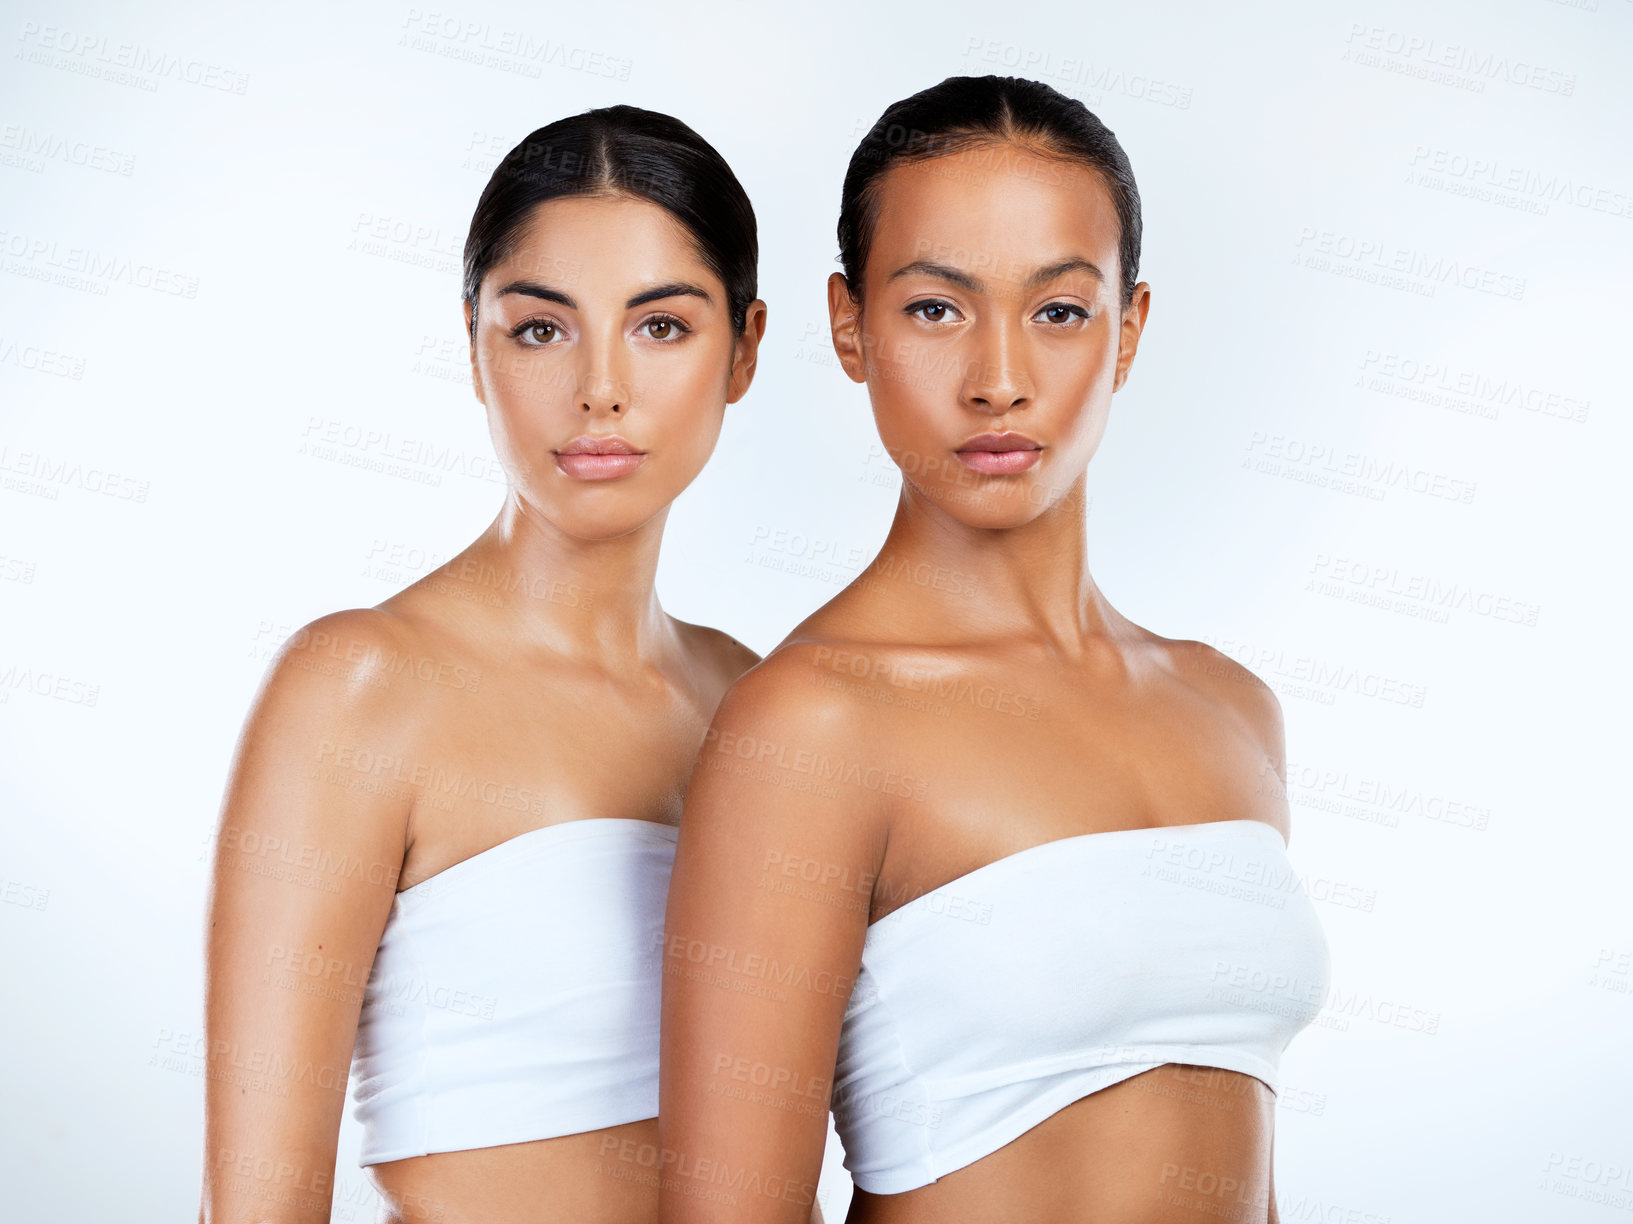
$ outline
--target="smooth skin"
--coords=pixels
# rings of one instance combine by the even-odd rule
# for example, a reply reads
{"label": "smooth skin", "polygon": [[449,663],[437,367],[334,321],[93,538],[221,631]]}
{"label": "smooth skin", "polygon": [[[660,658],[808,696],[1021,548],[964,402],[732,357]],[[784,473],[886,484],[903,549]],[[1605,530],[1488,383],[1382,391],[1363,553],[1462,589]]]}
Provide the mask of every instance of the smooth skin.
{"label": "smooth skin", "polygon": [[[495,522],[453,561],[374,607],[325,615],[292,637],[270,667],[242,733],[220,817],[208,915],[206,1144],[201,1223],[312,1224],[330,1219],[338,1135],[363,992],[395,893],[521,834],[547,825],[603,816],[676,823],[691,765],[722,692],[758,655],[722,632],[673,618],[660,607],[653,583],[670,502],[696,477],[716,444],[726,407],[749,390],[766,318],[764,302],[752,304],[744,336],[733,335],[724,285],[700,258],[688,233],[661,208],[640,198],[595,196],[553,200],[538,206],[516,251],[483,278],[471,347],[474,384],[511,485]],[[386,1201],[385,1224],[432,1220],[442,1224],[650,1224],[657,1211],[653,1179],[606,1154],[657,1141],[655,1118],[606,1130],[375,1164],[367,1170]],[[583,434],[617,433],[648,454],[636,471],[591,482],[562,471],[553,452]]]}
{"label": "smooth skin", "polygon": [[[876,562],[733,685],[718,709],[686,801],[667,913],[659,1133],[672,1169],[659,1199],[662,1224],[795,1221],[822,1159],[824,1120],[798,1103],[830,1091],[842,1019],[869,923],[979,867],[1043,842],[1101,831],[1246,818],[1289,832],[1281,710],[1268,686],[1207,644],[1158,636],[1115,611],[1088,570],[1085,522],[1087,469],[1134,359],[1151,300],[1147,283],[1120,309],[1116,212],[1094,173],[1024,145],[991,143],[886,171],[860,302],[839,273],[828,284],[833,343],[846,374],[867,386],[881,440],[904,474],[896,516]],[[1073,1102],[1004,1147],[924,1187],[888,1196],[855,1191],[848,1224],[1166,1224],[1186,1220],[1275,1221],[1271,1175],[1274,1095],[1259,1079],[1229,1071],[1169,1064]],[[1039,461],[1024,472],[974,473],[954,453],[976,433],[1019,430],[1043,445]],[[748,1099],[726,1090],[740,1067],[763,1068],[770,1088]]]}

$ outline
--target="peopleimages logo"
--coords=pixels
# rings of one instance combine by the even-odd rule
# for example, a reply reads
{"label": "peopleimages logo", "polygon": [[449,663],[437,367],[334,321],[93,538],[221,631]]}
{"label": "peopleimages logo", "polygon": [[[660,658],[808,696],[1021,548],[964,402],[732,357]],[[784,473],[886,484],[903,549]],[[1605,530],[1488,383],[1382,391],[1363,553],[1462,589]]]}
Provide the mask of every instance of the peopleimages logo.
{"label": "peopleimages logo", "polygon": [[24,21],[18,59],[134,86],[148,92],[156,91],[160,80],[166,79],[241,96],[246,93],[249,75],[190,57],[180,56],[128,41],[119,41],[100,35],[85,34],[61,27]]}
{"label": "peopleimages logo", "polygon": [[1044,81],[1067,93],[1078,91],[1092,95],[1116,94],[1122,97],[1183,110],[1190,109],[1193,97],[1192,88],[1152,74],[1127,70],[1080,55],[1061,54],[1057,49],[1025,47],[1002,40],[969,36],[964,53],[966,65],[983,73],[1001,72]]}
{"label": "peopleimages logo", "polygon": [[133,287],[191,299],[198,297],[198,277],[85,247],[66,246],[53,240],[0,229],[0,255],[9,260],[4,270],[15,274],[105,296],[111,283],[123,283]]}
{"label": "peopleimages logo", "polygon": [[9,124],[0,130],[0,164],[15,165],[32,172],[43,172],[46,162],[54,160],[67,164],[126,177],[132,176],[136,157],[82,140],[73,140],[51,132],[44,132],[17,124]]}
{"label": "peopleimages logo", "polygon": [[[1498,159],[1467,155],[1458,151],[1417,144],[1408,164],[1416,174],[1436,177],[1408,178],[1422,185],[1439,187],[1483,201],[1501,202],[1505,193],[1524,203],[1526,210],[1546,214],[1550,203],[1561,203],[1618,217],[1633,218],[1633,192],[1619,191],[1589,182],[1581,182],[1567,176],[1504,163]],[[1462,184],[1467,190],[1458,190],[1450,184]]]}
{"label": "peopleimages logo", "polygon": [[1344,59],[1354,63],[1482,94],[1488,82],[1496,80],[1564,98],[1574,95],[1576,74],[1538,64],[1528,57],[1512,57],[1425,35],[1352,21],[1345,37]]}
{"label": "peopleimages logo", "polygon": [[1306,483],[1361,490],[1371,500],[1382,500],[1389,490],[1398,490],[1461,504],[1472,504],[1477,488],[1476,481],[1422,467],[1403,460],[1366,454],[1321,442],[1255,430],[1248,441],[1243,466],[1265,474],[1283,476]]}
{"label": "peopleimages logo", "polygon": [[1295,261],[1326,270],[1345,268],[1364,274],[1361,279],[1377,279],[1393,287],[1416,287],[1431,297],[1435,288],[1446,284],[1515,301],[1523,300],[1526,287],[1525,279],[1446,256],[1397,245],[1384,240],[1305,225],[1300,228],[1295,247]]}
{"label": "peopleimages logo", "polygon": [[1490,420],[1500,419],[1502,408],[1520,408],[1536,417],[1581,424],[1587,421],[1592,401],[1533,384],[1515,376],[1499,375],[1457,367],[1445,361],[1419,358],[1415,355],[1368,349],[1360,361],[1360,373],[1355,384],[1358,388],[1375,391]]}
{"label": "peopleimages logo", "polygon": [[7,487],[57,500],[60,488],[74,488],[124,501],[146,503],[150,487],[149,482],[103,468],[34,451],[12,452],[6,445],[0,445],[0,474],[11,473],[21,479],[0,475],[0,483]]}
{"label": "peopleimages logo", "polygon": [[629,58],[613,56],[599,50],[573,46],[548,37],[538,37],[521,30],[497,29],[487,22],[465,20],[453,15],[410,8],[402,21],[398,46],[514,73],[536,79],[546,66],[622,81],[629,80],[633,64]]}

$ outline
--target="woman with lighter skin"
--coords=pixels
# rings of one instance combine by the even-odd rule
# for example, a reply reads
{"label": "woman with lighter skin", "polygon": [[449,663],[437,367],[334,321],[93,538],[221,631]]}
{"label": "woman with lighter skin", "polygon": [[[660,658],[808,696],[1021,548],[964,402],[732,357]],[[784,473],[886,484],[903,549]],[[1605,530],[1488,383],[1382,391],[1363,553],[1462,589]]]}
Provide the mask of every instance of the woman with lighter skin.
{"label": "woman with lighter skin", "polygon": [[201,1220],[217,1224],[328,1222],[349,1065],[367,1167],[392,1224],[648,1224],[656,1218],[656,1177],[639,1155],[655,1143],[660,938],[665,892],[687,775],[720,695],[758,656],[722,631],[677,620],[661,607],[653,585],[669,507],[710,458],[727,408],[749,390],[767,311],[756,295],[756,228],[750,203],[724,160],[690,128],[668,116],[621,105],[568,118],[533,132],[500,163],[478,203],[465,252],[464,303],[474,385],[510,483],[496,520],[452,562],[373,607],[327,614],[293,636],[269,669],[242,734],[220,818],[208,919],[206,1136]]}
{"label": "woman with lighter skin", "polygon": [[849,1224],[1151,1224],[1184,1220],[1274,1221],[1273,1128],[1280,1054],[1326,992],[1328,950],[1312,905],[1288,867],[1282,716],[1272,692],[1209,645],[1157,635],[1120,615],[1089,573],[1085,525],[1087,474],[1149,315],[1150,286],[1138,280],[1140,205],[1128,159],[1112,133],[1081,105],[1034,81],[955,77],[890,107],[857,149],[845,179],[839,228],[842,268],[827,286],[834,346],[846,375],[866,385],[883,446],[903,473],[896,514],[876,561],[733,685],[717,710],[687,796],[668,903],[663,991],[660,1119],[662,1224],[797,1221],[815,1186],[830,1105],[855,1184]]}

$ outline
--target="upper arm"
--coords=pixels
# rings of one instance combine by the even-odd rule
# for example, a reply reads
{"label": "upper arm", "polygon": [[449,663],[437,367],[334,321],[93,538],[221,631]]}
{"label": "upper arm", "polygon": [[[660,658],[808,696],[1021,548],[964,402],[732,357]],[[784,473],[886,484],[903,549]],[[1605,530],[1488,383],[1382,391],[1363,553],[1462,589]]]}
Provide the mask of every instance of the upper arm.
{"label": "upper arm", "polygon": [[666,1165],[660,1189],[660,1218],[667,1224],[706,1220],[804,1223],[809,1217],[821,1166],[841,1023],[860,962],[872,890],[883,847],[884,820],[858,744],[864,734],[843,698],[814,685],[803,648],[785,648],[745,676],[721,701],[688,785],[668,903],[664,952],[660,1069],[660,1143]]}
{"label": "upper arm", "polygon": [[1223,706],[1252,739],[1263,759],[1258,770],[1258,789],[1261,796],[1267,795],[1275,801],[1278,826],[1286,838],[1289,834],[1289,811],[1286,799],[1286,756],[1284,716],[1275,691],[1252,671],[1210,645],[1195,641],[1184,641],[1181,662],[1186,674]]}
{"label": "upper arm", "polygon": [[205,1220],[327,1221],[339,1127],[362,997],[403,861],[412,801],[402,787],[382,783],[378,762],[403,758],[414,681],[390,676],[379,660],[391,650],[391,629],[386,614],[356,610],[321,618],[292,637],[269,668],[243,729],[228,780],[216,834],[208,907],[205,1015],[207,1057],[204,1192]]}
{"label": "upper arm", "polygon": [[1280,779],[1285,783],[1286,754],[1284,717],[1279,700],[1271,687],[1246,668],[1232,662],[1240,673],[1241,682],[1234,686],[1234,710],[1258,740]]}
{"label": "upper arm", "polygon": [[1269,796],[1273,802],[1274,822],[1288,845],[1291,839],[1291,812],[1286,789],[1286,758],[1284,720],[1279,700],[1273,690],[1249,670],[1231,662],[1241,672],[1241,682],[1232,686],[1235,713],[1249,729],[1262,749],[1264,760],[1259,772],[1260,792]]}
{"label": "upper arm", "polygon": [[1268,1199],[1266,1224],[1279,1224],[1279,1212],[1274,1183],[1274,1135],[1272,1134],[1270,1157],[1270,1172],[1267,1195]]}

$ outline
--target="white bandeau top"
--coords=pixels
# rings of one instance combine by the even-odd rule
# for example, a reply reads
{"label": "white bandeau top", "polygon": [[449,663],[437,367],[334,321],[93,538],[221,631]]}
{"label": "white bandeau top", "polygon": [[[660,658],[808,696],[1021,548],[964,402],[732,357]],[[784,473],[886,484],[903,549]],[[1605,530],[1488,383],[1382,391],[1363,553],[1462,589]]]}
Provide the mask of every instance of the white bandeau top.
{"label": "white bandeau top", "polygon": [[396,894],[365,992],[352,1067],[356,1118],[364,1127],[360,1166],[429,1153],[504,1145],[599,1129],[657,1115],[662,929],[677,832],[674,826],[627,818],[591,818],[547,826],[509,839]]}
{"label": "white bandeau top", "polygon": [[860,968],[841,1029],[832,1105],[848,1171],[865,1192],[890,1195],[921,1187],[998,1149],[1079,1098],[1166,1063],[1194,1064],[1246,1073],[1279,1092],[1278,1059],[1292,1037],[1313,1019],[1329,989],[1329,952],[1318,916],[1287,858],[1280,831],[1263,821],[1242,819],[1083,834],[1050,841],[991,862],[895,909],[867,929]]}

